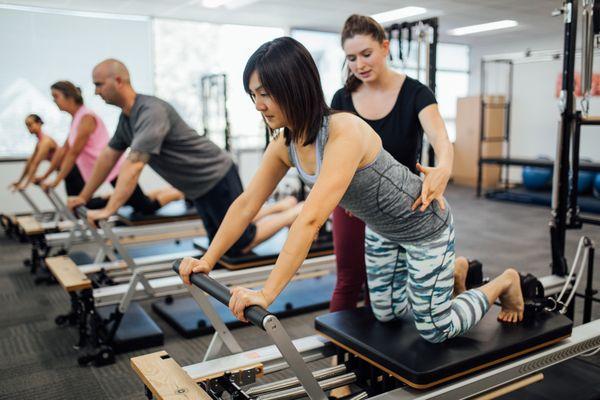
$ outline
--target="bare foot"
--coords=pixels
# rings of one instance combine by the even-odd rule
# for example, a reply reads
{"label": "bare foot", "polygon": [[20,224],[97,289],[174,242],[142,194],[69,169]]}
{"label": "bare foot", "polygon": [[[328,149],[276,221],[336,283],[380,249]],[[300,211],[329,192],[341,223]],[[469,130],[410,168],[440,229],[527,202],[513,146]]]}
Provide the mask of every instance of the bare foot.
{"label": "bare foot", "polygon": [[351,394],[351,391],[349,386],[343,386],[333,389],[330,393],[330,397],[336,398],[340,398],[345,397]]}
{"label": "bare foot", "polygon": [[453,296],[455,297],[466,291],[466,281],[469,268],[469,264],[468,260],[464,257],[457,257],[455,261],[454,270],[454,289]]}
{"label": "bare foot", "polygon": [[184,194],[175,188],[169,187],[170,188],[165,188],[159,191],[156,195],[156,199],[162,207],[169,203],[175,201],[179,200],[184,199]]}
{"label": "bare foot", "polygon": [[520,281],[520,277],[518,273],[515,269],[509,268],[503,274],[509,283],[507,285],[506,289],[500,296],[500,300],[502,308],[498,316],[499,321],[514,323],[519,322],[523,320],[524,306],[524,302],[521,290]]}
{"label": "bare foot", "polygon": [[261,219],[270,215],[278,213],[285,212],[293,208],[298,204],[298,200],[292,196],[287,197],[274,203],[268,203],[263,205],[253,220],[253,223]]}
{"label": "bare foot", "polygon": [[280,212],[285,211],[295,206],[298,202],[297,198],[293,196],[287,196],[287,197],[275,203],[274,208],[274,212]]}

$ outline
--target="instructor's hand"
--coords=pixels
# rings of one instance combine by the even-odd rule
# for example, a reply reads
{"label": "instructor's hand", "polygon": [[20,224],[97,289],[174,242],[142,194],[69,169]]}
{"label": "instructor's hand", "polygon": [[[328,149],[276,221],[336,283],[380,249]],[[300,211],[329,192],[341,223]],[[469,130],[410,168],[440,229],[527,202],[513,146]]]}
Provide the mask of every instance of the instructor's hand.
{"label": "instructor's hand", "polygon": [[229,308],[237,319],[244,322],[248,322],[244,316],[244,310],[251,305],[257,305],[266,309],[269,304],[263,292],[249,289],[242,287],[235,287],[230,290],[231,296],[232,294],[229,304]]}
{"label": "instructor's hand", "polygon": [[179,274],[185,284],[190,285],[190,275],[193,273],[201,273],[208,274],[213,268],[208,262],[203,259],[197,259],[189,257],[185,257],[180,264],[179,269]]}
{"label": "instructor's hand", "polygon": [[412,206],[412,210],[416,210],[419,206],[421,212],[425,211],[434,200],[438,202],[441,209],[445,211],[445,202],[443,196],[450,177],[450,169],[439,167],[425,167],[418,163],[416,164],[417,169],[424,174],[421,194]]}

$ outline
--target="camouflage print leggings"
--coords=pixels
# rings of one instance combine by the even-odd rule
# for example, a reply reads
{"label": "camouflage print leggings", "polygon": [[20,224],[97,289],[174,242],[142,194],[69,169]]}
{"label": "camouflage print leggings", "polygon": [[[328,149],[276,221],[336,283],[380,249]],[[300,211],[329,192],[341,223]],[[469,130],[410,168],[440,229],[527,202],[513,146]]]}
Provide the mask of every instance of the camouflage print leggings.
{"label": "camouflage print leggings", "polygon": [[474,289],[465,292],[453,299],[455,250],[454,245],[454,226],[450,224],[442,234],[434,240],[413,245],[401,245],[389,241],[367,227],[365,237],[365,249],[367,277],[372,310],[377,319],[384,322],[397,318],[407,310],[409,303],[415,320],[415,324],[421,336],[428,341],[438,343],[466,332],[480,320],[489,308],[487,298],[481,291]]}

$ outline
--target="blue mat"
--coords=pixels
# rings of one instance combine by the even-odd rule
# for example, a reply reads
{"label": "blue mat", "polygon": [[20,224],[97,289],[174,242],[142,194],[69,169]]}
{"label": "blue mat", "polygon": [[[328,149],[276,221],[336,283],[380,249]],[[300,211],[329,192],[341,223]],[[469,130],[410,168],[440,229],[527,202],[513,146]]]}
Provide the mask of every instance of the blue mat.
{"label": "blue mat", "polygon": [[[113,346],[116,353],[120,353],[142,349],[150,347],[160,346],[164,344],[164,335],[161,329],[151,318],[148,314],[138,303],[132,302],[126,311],[115,334]],[[110,315],[114,312],[116,306],[112,305],[97,308],[97,312],[100,317],[104,319],[109,319]]]}
{"label": "blue mat", "polygon": [[179,240],[172,240],[165,242],[154,243],[143,245],[137,245],[133,247],[127,247],[127,250],[131,257],[135,258],[140,257],[169,254],[175,253],[177,252],[194,250],[195,248],[193,239],[183,239]]}
{"label": "blue mat", "polygon": [[[506,191],[490,192],[485,194],[486,198],[495,200],[512,202],[549,207],[551,206],[551,201],[552,193],[548,191],[530,191],[520,187]],[[581,212],[600,214],[600,199],[587,195],[578,197],[578,204]]]}
{"label": "blue mat", "polygon": [[133,208],[130,206],[121,207],[117,213],[117,215],[121,221],[128,225],[142,224],[166,222],[171,220],[190,219],[200,218],[195,207],[188,207],[184,200],[178,200],[167,204],[158,210],[153,214],[147,215],[134,212]]}

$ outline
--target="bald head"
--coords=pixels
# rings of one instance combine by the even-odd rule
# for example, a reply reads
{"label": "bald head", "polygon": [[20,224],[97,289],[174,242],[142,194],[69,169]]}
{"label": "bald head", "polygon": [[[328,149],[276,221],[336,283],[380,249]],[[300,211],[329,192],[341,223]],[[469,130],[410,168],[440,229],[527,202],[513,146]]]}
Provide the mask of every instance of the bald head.
{"label": "bald head", "polygon": [[126,66],[120,61],[116,59],[106,59],[98,64],[94,69],[94,74],[98,73],[102,75],[106,78],[114,79],[119,78],[124,83],[130,84],[130,77],[129,72]]}
{"label": "bald head", "polygon": [[114,59],[106,59],[98,64],[94,69],[92,75],[95,88],[95,93],[100,96],[109,104],[115,105],[123,109],[127,109],[132,104],[135,97],[135,92],[132,88],[128,69],[121,61]]}

